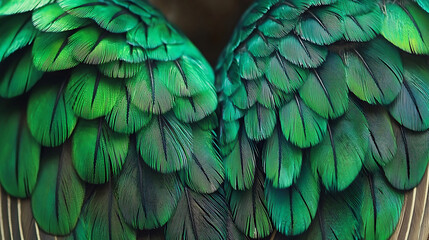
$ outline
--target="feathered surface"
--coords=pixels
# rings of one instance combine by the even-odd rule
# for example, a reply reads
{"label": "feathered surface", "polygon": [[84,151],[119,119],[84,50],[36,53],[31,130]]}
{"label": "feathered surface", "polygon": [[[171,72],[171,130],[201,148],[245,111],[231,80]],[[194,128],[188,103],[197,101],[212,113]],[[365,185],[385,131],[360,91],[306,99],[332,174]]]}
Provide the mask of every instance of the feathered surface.
{"label": "feathered surface", "polygon": [[[427,198],[427,180],[404,200],[405,193],[418,185],[424,175],[429,159],[429,11],[427,1],[400,0],[257,0],[246,12],[239,23],[217,66],[217,86],[220,98],[220,148],[226,171],[226,190],[233,223],[242,234],[255,238],[288,239],[388,239],[393,233],[400,218],[407,224],[394,235],[398,239],[426,239],[428,234],[418,229],[425,228],[422,212],[410,226],[414,211],[424,212]],[[232,240],[238,236],[233,227],[229,227]],[[405,201],[406,206],[400,215]],[[421,198],[422,203],[415,203]]]}
{"label": "feathered surface", "polygon": [[223,190],[218,191],[226,174],[215,143],[217,96],[214,85],[215,80],[212,68],[192,43],[157,11],[145,1],[111,0],[0,0],[0,126],[0,182],[3,189],[0,195],[0,239],[137,239],[185,239],[224,239],[227,234],[227,209]]}

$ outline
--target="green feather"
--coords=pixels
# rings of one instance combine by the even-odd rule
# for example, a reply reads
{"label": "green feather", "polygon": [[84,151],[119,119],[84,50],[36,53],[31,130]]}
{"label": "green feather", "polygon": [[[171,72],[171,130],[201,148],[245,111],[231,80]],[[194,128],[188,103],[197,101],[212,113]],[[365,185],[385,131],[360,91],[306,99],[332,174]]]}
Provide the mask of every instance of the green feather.
{"label": "green feather", "polygon": [[79,116],[86,119],[93,119],[104,116],[111,112],[117,101],[121,95],[121,91],[125,91],[121,87],[120,82],[115,79],[108,78],[104,76],[94,68],[86,67],[81,67],[74,70],[67,85],[65,92],[65,97],[68,104],[72,107],[74,112]]}
{"label": "green feather", "polygon": [[247,109],[254,105],[256,101],[259,94],[259,88],[257,82],[258,81],[246,81],[239,85],[238,89],[230,96],[230,99],[235,106],[241,109]]}
{"label": "green feather", "polygon": [[14,0],[4,0],[4,4],[0,4],[0,15],[10,15],[25,12],[31,11],[53,2],[53,0],[30,0],[32,1],[26,0],[22,0],[18,1]]}
{"label": "green feather", "polygon": [[276,54],[270,58],[266,69],[265,74],[269,82],[278,88],[288,93],[289,93],[301,87],[307,79],[308,71],[288,62],[285,58],[281,56],[279,52],[276,52]]}
{"label": "green feather", "polygon": [[240,76],[242,78],[250,80],[256,79],[262,77],[264,73],[263,71],[265,66],[263,60],[255,57],[249,52],[243,51],[243,52],[238,54],[236,57],[238,65]]}
{"label": "green feather", "polygon": [[193,192],[189,189],[185,188],[174,214],[168,223],[165,232],[166,239],[178,240],[183,239],[195,240],[200,239],[206,239],[221,240],[226,238],[226,223],[227,217],[226,206],[224,198],[220,193],[216,193],[208,195],[204,195]]}
{"label": "green feather", "polygon": [[139,151],[143,159],[151,168],[164,173],[168,173],[180,170],[187,165],[192,158],[192,144],[193,140],[192,131],[190,126],[179,121],[171,113],[163,116],[153,117],[150,123],[137,133],[137,143]]}
{"label": "green feather", "polygon": [[127,135],[116,133],[106,126],[105,122],[100,118],[99,120],[87,121],[81,120],[77,126],[72,139],[72,147],[73,163],[76,170],[80,177],[87,182],[99,184],[108,182],[111,176],[118,176],[127,155],[129,139]]}
{"label": "green feather", "polygon": [[197,126],[203,130],[207,131],[211,130],[210,131],[217,129],[219,125],[219,120],[217,115],[216,112],[214,112],[205,118],[195,123],[196,125]]}
{"label": "green feather", "polygon": [[325,61],[328,54],[327,48],[323,46],[319,46],[306,41],[297,36],[291,34],[281,39],[279,46],[279,50],[283,57],[294,64],[298,65],[305,68],[315,68],[321,65]]}
{"label": "green feather", "polygon": [[199,59],[195,59],[184,55],[182,58],[174,61],[166,62],[158,62],[154,70],[154,74],[159,81],[164,84],[167,89],[173,94],[177,96],[187,97],[212,89],[211,83],[214,83],[214,74],[209,65],[208,65],[203,61]]}
{"label": "green feather", "polygon": [[[27,14],[22,14],[18,15],[10,16],[2,18],[2,24],[0,27],[0,32],[2,33],[0,36],[0,62],[13,53],[18,50],[32,43],[37,34],[37,30],[33,26],[31,20],[31,15]],[[4,5],[0,10],[4,9],[8,5]],[[28,4],[28,0],[24,2]]]}
{"label": "green feather", "polygon": [[146,49],[154,49],[160,47],[164,45],[182,45],[185,41],[181,35],[170,25],[166,23],[164,19],[153,18],[144,22],[139,24],[131,30],[127,32],[127,38],[129,41]]}
{"label": "green feather", "polygon": [[288,236],[301,234],[308,228],[316,215],[316,213],[318,206],[320,192],[318,180],[313,176],[308,165],[309,164],[304,164],[297,182],[289,188],[282,189],[273,187],[270,181],[266,181],[265,188],[265,194],[270,215],[274,225],[279,232]]}
{"label": "green feather", "polygon": [[384,166],[391,161],[391,160],[395,155],[397,150],[396,139],[393,130],[391,121],[389,116],[386,110],[381,107],[365,106],[364,109],[364,114],[367,120],[370,133],[370,140],[369,144],[370,147],[368,153],[369,160],[377,162],[375,163],[376,169],[378,169],[377,165]]}
{"label": "green feather", "polygon": [[327,128],[327,120],[315,113],[305,105],[299,96],[295,94],[295,98],[288,103],[283,106],[279,111],[279,117],[283,133],[287,140],[300,147],[300,148],[304,148],[316,145],[322,140]]}
{"label": "green feather", "polygon": [[257,102],[264,106],[265,107],[270,109],[274,109],[275,107],[279,107],[283,105],[283,103],[289,101],[291,96],[290,95],[286,95],[284,92],[277,88],[272,85],[269,81],[265,79],[261,79],[259,82],[258,86],[258,91]]}
{"label": "green feather", "polygon": [[255,104],[253,107],[248,110],[244,118],[244,121],[246,132],[249,138],[250,139],[258,141],[265,139],[271,136],[271,135],[274,130],[277,120],[276,113],[273,109],[268,109],[259,104]]}
{"label": "green feather", "polygon": [[346,69],[346,75],[349,88],[358,98],[371,104],[379,103],[386,105],[392,102],[400,92],[403,75],[403,67],[399,52],[396,48],[385,41],[381,39],[376,39],[360,49],[356,49],[349,52],[345,55]]}
{"label": "green feather", "polygon": [[258,26],[258,30],[266,36],[269,37],[276,38],[280,38],[285,36],[295,27],[296,21],[294,20],[290,20],[272,19],[268,18],[262,23]]}
{"label": "green feather", "polygon": [[40,70],[45,71],[56,71],[68,69],[75,67],[79,64],[72,56],[72,49],[69,40],[70,32],[66,32],[62,33],[39,33],[37,37],[34,42],[34,45],[32,50],[33,58],[34,65]]}
{"label": "green feather", "polygon": [[145,64],[137,63],[130,63],[123,61],[115,61],[111,62],[99,65],[99,71],[103,73],[105,75],[112,78],[130,78],[136,76],[139,72],[143,71],[144,65]]}
{"label": "green feather", "polygon": [[51,149],[42,155],[42,162],[37,183],[31,198],[32,208],[34,216],[40,228],[49,233],[57,235],[65,235],[70,233],[76,225],[80,214],[84,199],[85,189],[85,185],[81,182],[72,165],[72,155],[69,143],[65,143],[60,149]]}
{"label": "green feather", "polygon": [[30,131],[37,141],[43,145],[52,147],[61,145],[72,133],[77,123],[77,119],[71,107],[67,104],[64,96],[65,82],[62,84],[41,85],[31,92],[27,109],[27,120]]}
{"label": "green feather", "polygon": [[[360,15],[347,15],[344,17],[345,33],[345,39],[349,41],[361,42],[368,41],[376,37],[380,33],[382,26],[383,16],[382,12],[378,6],[374,6],[371,12]],[[342,2],[354,2],[352,1],[339,1]]]}
{"label": "green feather", "polygon": [[348,187],[354,180],[360,171],[369,145],[369,134],[368,125],[364,116],[355,104],[351,103],[349,109],[342,118],[332,121],[328,125],[328,132],[321,143],[311,148],[310,153],[310,160],[314,175],[320,177],[323,184],[329,191],[341,191]]}
{"label": "green feather", "polygon": [[112,128],[115,132],[129,134],[134,133],[138,131],[147,124],[148,124],[152,117],[151,113],[141,111],[140,109],[131,102],[131,98],[128,88],[127,91],[121,91],[121,95],[118,99],[110,113],[106,115],[105,119],[111,129]]}
{"label": "green feather", "polygon": [[39,81],[43,74],[43,72],[37,70],[33,63],[30,49],[29,51],[27,48],[23,53],[17,52],[7,58],[0,66],[0,72],[2,72],[2,76],[0,78],[0,96],[7,98],[15,97],[27,92]]}
{"label": "green feather", "polygon": [[306,82],[299,90],[299,94],[307,106],[315,112],[325,118],[335,118],[340,116],[347,110],[348,104],[348,91],[344,66],[340,57],[335,54],[329,54],[326,61],[321,67],[311,72]]}
{"label": "green feather", "polygon": [[321,196],[321,202],[316,216],[310,227],[304,234],[300,236],[300,239],[306,240],[323,239],[342,239],[347,240],[362,239],[360,232],[361,220],[359,214],[362,202],[362,186],[356,182],[346,190],[335,194],[329,193],[327,192]]}
{"label": "green feather", "polygon": [[381,32],[384,37],[399,48],[410,53],[425,54],[429,54],[429,14],[422,9],[415,3],[408,2],[403,6],[393,3],[388,3],[384,6],[385,12],[384,20]]}
{"label": "green feather", "polygon": [[78,61],[89,64],[101,64],[119,60],[126,61],[132,63],[139,63],[144,61],[147,59],[147,55],[142,48],[132,46],[126,42],[126,40],[122,35],[108,33],[97,27],[89,26],[78,31],[69,37],[70,46],[73,50],[72,55]]}
{"label": "green feather", "polygon": [[234,189],[241,190],[249,189],[252,186],[255,174],[256,162],[256,149],[253,142],[248,138],[244,129],[242,128],[237,139],[230,144],[231,150],[227,156],[224,156],[224,162],[226,171],[226,175],[229,182]]}
{"label": "green feather", "polygon": [[115,193],[111,183],[97,187],[90,196],[82,210],[81,218],[87,229],[89,238],[87,239],[104,239],[127,240],[131,240],[136,239],[136,231],[126,224],[118,205],[118,201],[115,197]]}
{"label": "green feather", "polygon": [[341,39],[344,33],[343,17],[334,9],[329,7],[322,7],[308,10],[306,15],[299,21],[295,29],[296,33],[302,38],[310,42],[320,45],[328,45],[333,43]]}
{"label": "green feather", "polygon": [[129,31],[137,25],[138,19],[132,14],[121,7],[116,5],[109,2],[99,2],[95,0],[58,0],[59,3],[62,8],[69,13],[80,18],[90,18],[95,21],[99,25],[110,32],[117,33],[121,33]]}
{"label": "green feather", "polygon": [[219,137],[221,145],[222,144],[227,144],[232,142],[237,139],[238,133],[240,128],[240,124],[239,121],[229,121],[231,122],[225,121],[221,121],[220,126],[220,137]]}
{"label": "green feather", "polygon": [[249,238],[243,233],[239,230],[233,221],[231,216],[228,213],[227,226],[227,235],[226,239],[229,240],[248,240],[251,238]]}
{"label": "green feather", "polygon": [[195,122],[203,119],[216,110],[217,106],[217,97],[216,92],[212,89],[209,90],[190,97],[180,97],[176,98],[175,105],[173,109],[176,116],[179,120],[187,123],[191,122]]}
{"label": "green feather", "polygon": [[396,154],[390,162],[383,167],[385,175],[389,181],[395,188],[403,190],[409,190],[415,187],[421,180],[427,167],[429,159],[429,148],[426,146],[429,141],[429,131],[421,132],[415,132],[408,130],[402,126],[396,126],[395,124],[393,129],[396,137],[397,150]]}
{"label": "green feather", "polygon": [[159,227],[165,224],[171,217],[175,210],[182,193],[182,186],[178,178],[173,174],[162,174],[153,170],[146,165],[136,151],[135,142],[129,145],[129,152],[122,171],[116,183],[116,195],[118,200],[118,204],[125,222],[134,228],[139,229],[150,229]]}
{"label": "green feather", "polygon": [[12,196],[24,198],[30,196],[36,184],[37,176],[39,169],[40,155],[41,149],[40,145],[32,136],[28,128],[26,118],[26,113],[19,107],[13,106],[12,102],[1,105],[0,126],[0,136],[2,136],[3,142],[0,147],[0,181],[4,189]]}
{"label": "green feather", "polygon": [[399,220],[404,199],[404,194],[396,190],[389,184],[386,181],[382,175],[378,173],[372,174],[365,174],[363,188],[363,198],[361,214],[363,222],[363,234],[364,238],[369,240],[378,239],[387,239],[392,235],[395,230],[395,227]]}
{"label": "green feather", "polygon": [[[332,5],[336,8],[341,11],[342,11],[348,15],[348,16],[353,15],[359,15],[369,13],[379,6],[377,6],[378,0],[361,0],[355,1],[351,0],[353,1],[335,1],[337,2]],[[373,23],[376,24],[378,23]]]}
{"label": "green feather", "polygon": [[429,13],[429,2],[428,2],[424,0],[418,0],[416,1],[420,6],[420,7],[424,9],[425,11]]}
{"label": "green feather", "polygon": [[155,72],[153,68],[154,63],[151,61],[147,61],[146,67],[142,68],[142,70],[134,77],[126,80],[126,85],[130,95],[131,99],[131,103],[138,107],[141,111],[146,112],[150,112],[156,114],[162,114],[168,111],[173,108],[175,102],[175,98],[165,86],[160,78],[161,76]]}
{"label": "green feather", "polygon": [[90,22],[84,19],[78,18],[66,13],[57,3],[52,3],[54,4],[47,5],[34,11],[32,16],[32,20],[35,27],[39,30],[45,32],[63,32],[76,29],[86,25],[90,23]]}
{"label": "green feather", "polygon": [[251,238],[263,238],[268,236],[273,230],[269,214],[266,206],[266,202],[264,194],[264,180],[261,172],[255,176],[255,181],[250,189],[243,191],[235,190],[230,186],[227,183],[225,187],[227,201],[232,214],[232,218],[238,229]]}
{"label": "green feather", "polygon": [[218,190],[224,180],[225,172],[223,164],[215,149],[214,142],[214,134],[208,131],[200,129],[199,127],[193,127],[193,150],[192,159],[181,173],[182,178],[188,187],[199,193],[212,193]]}
{"label": "green feather", "polygon": [[222,107],[223,108],[222,115],[222,119],[226,121],[232,121],[237,120],[243,117],[245,112],[235,106],[231,100],[227,99],[223,102]]}
{"label": "green feather", "polygon": [[265,143],[263,149],[262,161],[266,176],[270,181],[275,188],[286,188],[291,186],[297,179],[299,175],[301,170],[302,158],[302,150],[294,146],[289,142],[285,139],[279,127],[277,128],[269,139]]}
{"label": "green feather", "polygon": [[268,40],[265,38],[257,34],[254,35],[254,36],[250,38],[247,42],[247,49],[252,56],[257,57],[267,57],[275,51],[276,44],[277,43],[272,40]]}
{"label": "green feather", "polygon": [[429,71],[428,64],[422,64],[413,59],[405,58],[405,63],[404,80],[402,87],[398,96],[395,100],[389,107],[389,111],[393,118],[406,128],[416,131],[426,131],[429,127]]}

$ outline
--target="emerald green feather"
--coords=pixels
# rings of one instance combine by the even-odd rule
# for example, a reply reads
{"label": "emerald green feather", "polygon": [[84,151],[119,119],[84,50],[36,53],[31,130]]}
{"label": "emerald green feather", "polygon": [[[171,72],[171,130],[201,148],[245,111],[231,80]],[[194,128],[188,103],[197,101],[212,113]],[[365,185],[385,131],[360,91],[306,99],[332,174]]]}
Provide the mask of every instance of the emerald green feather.
{"label": "emerald green feather", "polygon": [[162,62],[157,62],[156,67],[154,70],[154,75],[157,75],[156,79],[165,85],[166,88],[173,94],[177,96],[187,97],[212,89],[211,83],[214,83],[214,75],[209,65],[208,65],[203,61],[199,59],[195,59],[187,56],[184,56],[176,61]]}
{"label": "emerald green feather", "polygon": [[213,112],[213,113],[201,120],[196,122],[196,126],[197,126],[203,130],[207,131],[211,131],[216,129],[219,125],[219,120],[217,115],[216,112]]}
{"label": "emerald green feather", "polygon": [[269,81],[265,79],[261,79],[258,86],[258,91],[257,102],[264,106],[265,107],[271,109],[282,106],[284,102],[285,102],[289,101],[291,96],[290,95],[286,95],[284,92],[277,88],[272,85]]}
{"label": "emerald green feather", "polygon": [[237,139],[238,134],[240,127],[240,122],[238,121],[229,121],[231,122],[225,121],[221,121],[220,126],[220,130],[219,128],[220,133],[220,137],[219,137],[221,145],[222,144],[227,144],[232,142]]}
{"label": "emerald green feather", "polygon": [[191,97],[180,97],[176,98],[175,105],[173,109],[176,116],[179,120],[187,123],[191,122],[195,122],[203,119],[216,110],[217,106],[217,97],[216,93],[212,88],[210,90],[199,93]]}
{"label": "emerald green feather", "polygon": [[40,228],[49,233],[57,235],[65,235],[70,233],[76,225],[80,214],[84,199],[85,191],[85,185],[81,182],[72,165],[72,155],[69,143],[65,143],[61,148],[51,149],[43,153],[41,165],[37,183],[33,193],[31,197],[31,201],[34,217]]}
{"label": "emerald green feather", "polygon": [[266,38],[256,34],[254,36],[250,38],[247,42],[247,49],[252,56],[257,57],[267,57],[274,52],[276,46],[276,42],[272,40],[267,40]]}
{"label": "emerald green feather", "polygon": [[275,38],[280,38],[285,36],[295,27],[296,21],[294,20],[290,20],[272,19],[268,18],[262,23],[258,26],[258,30],[264,34],[265,36]]}
{"label": "emerald green feather", "polygon": [[266,206],[266,202],[264,194],[264,181],[262,173],[258,173],[255,177],[255,181],[253,184],[252,188],[245,190],[246,191],[235,190],[230,186],[227,183],[225,187],[227,201],[232,214],[232,218],[238,229],[251,238],[263,238],[268,236],[273,230],[269,214]]}
{"label": "emerald green feather", "polygon": [[408,2],[403,6],[393,3],[388,3],[383,6],[385,10],[385,15],[381,32],[384,37],[399,48],[410,53],[425,54],[429,54],[429,14],[422,9],[415,3]]}
{"label": "emerald green feather", "polygon": [[231,95],[230,94],[230,99],[235,106],[241,109],[247,109],[254,105],[256,101],[259,94],[259,88],[257,82],[258,81],[247,81],[239,85],[238,89]]}
{"label": "emerald green feather", "polygon": [[395,189],[389,184],[386,181],[382,175],[378,172],[373,174],[364,174],[363,195],[362,209],[361,212],[363,223],[363,234],[364,238],[369,240],[378,239],[387,239],[392,235],[395,230],[395,227],[399,220],[404,198],[403,194]]}
{"label": "emerald green feather", "polygon": [[279,117],[283,133],[287,140],[300,147],[300,148],[304,148],[316,145],[322,140],[327,128],[327,120],[314,112],[305,105],[302,100],[298,95],[295,95],[295,98],[288,103],[283,106],[279,111]]}
{"label": "emerald green feather", "polygon": [[214,146],[214,134],[208,131],[200,129],[199,127],[193,127],[192,133],[193,135],[193,148],[192,161],[189,161],[187,166],[182,170],[181,175],[182,178],[188,187],[199,193],[212,193],[218,190],[223,182],[225,174],[225,170],[222,162]]}
{"label": "emerald green feather", "polygon": [[199,194],[185,188],[180,199],[175,212],[170,220],[167,224],[165,232],[166,239],[178,240],[181,239],[187,239],[191,240],[206,239],[221,240],[226,238],[226,223],[227,217],[226,206],[224,198],[219,192],[208,195]]}
{"label": "emerald green feather", "polygon": [[3,143],[0,147],[0,182],[5,190],[12,196],[24,198],[30,196],[36,184],[37,176],[39,169],[40,156],[41,148],[39,143],[34,139],[29,130],[26,119],[26,114],[21,107],[13,106],[11,101],[10,103],[0,105],[1,112],[0,119],[0,135]]}
{"label": "emerald green feather", "polygon": [[346,75],[349,88],[358,98],[371,104],[379,103],[386,105],[392,102],[400,92],[403,75],[403,68],[401,58],[398,50],[387,42],[381,39],[377,39],[372,41],[360,49],[355,49],[350,51],[345,55],[346,69]]}
{"label": "emerald green feather", "polygon": [[227,219],[227,235],[226,239],[229,240],[248,240],[251,238],[249,238],[243,233],[239,230],[233,221],[229,213]]}
{"label": "emerald green feather", "polygon": [[279,46],[279,50],[283,57],[294,64],[298,65],[305,68],[315,68],[321,65],[325,60],[328,54],[327,48],[323,46],[316,45],[301,39],[300,37],[291,34],[281,39]]}
{"label": "emerald green feather", "polygon": [[56,71],[68,69],[75,67],[79,64],[72,56],[72,49],[70,46],[69,38],[70,34],[68,31],[63,33],[39,33],[36,39],[35,39],[32,51],[34,64],[39,70],[46,71]]}
{"label": "emerald green feather", "polygon": [[275,52],[277,53],[269,59],[265,73],[266,76],[269,82],[278,88],[288,93],[289,93],[301,87],[307,79],[308,71],[288,62],[283,56],[281,56],[279,52]]}
{"label": "emerald green feather", "polygon": [[143,71],[144,65],[145,64],[137,63],[130,63],[123,61],[115,61],[111,62],[99,65],[98,69],[101,72],[105,75],[112,78],[130,78],[135,76],[141,71]]}
{"label": "emerald green feather", "polygon": [[[2,19],[2,24],[0,27],[0,32],[2,33],[0,36],[0,61],[3,61],[7,57],[16,51],[32,43],[37,34],[37,30],[33,26],[31,20],[31,15],[27,14],[21,14],[19,15],[8,16]],[[4,5],[0,10],[7,8],[7,5]],[[28,1],[25,2],[29,5]]]}
{"label": "emerald green feather", "polygon": [[190,45],[189,41],[187,45],[183,44],[175,44],[163,45],[158,47],[154,49],[147,49],[147,55],[149,59],[151,59],[159,61],[174,61],[185,55],[184,54],[189,50],[191,43]]}
{"label": "emerald green feather", "polygon": [[236,58],[238,65],[240,76],[239,74],[240,77],[245,79],[250,80],[256,79],[262,77],[264,73],[263,71],[265,66],[264,65],[264,61],[253,56],[250,52],[244,51],[243,52],[237,55]]}
{"label": "emerald green feather", "polygon": [[[347,15],[344,17],[345,33],[345,39],[349,41],[361,42],[368,41],[376,37],[380,33],[382,26],[383,16],[382,12],[378,6],[374,6],[369,13],[365,13],[361,15]],[[352,1],[345,1],[348,2],[354,2]],[[339,2],[344,2],[343,0]]]}
{"label": "emerald green feather", "polygon": [[395,100],[389,107],[389,111],[393,118],[406,128],[416,131],[426,131],[429,127],[429,71],[428,64],[421,64],[425,60],[419,59],[420,61],[413,60],[408,58],[404,58],[405,63],[404,72],[404,80],[402,87],[398,96]]}
{"label": "emerald green feather", "polygon": [[59,3],[62,8],[69,13],[80,18],[89,18],[95,21],[100,26],[110,32],[117,33],[121,33],[129,31],[133,28],[138,24],[138,20],[135,15],[132,14],[121,7],[115,4],[111,4],[110,2],[99,2],[95,0],[60,0]]}
{"label": "emerald green feather", "polygon": [[347,110],[348,104],[348,90],[343,62],[339,56],[331,53],[327,58],[324,64],[320,67],[311,71],[304,85],[299,90],[299,94],[307,106],[315,112],[325,118],[335,118],[341,116]]}
{"label": "emerald green feather", "polygon": [[65,82],[61,84],[40,85],[31,92],[27,109],[27,121],[30,131],[37,141],[43,145],[52,147],[54,146],[58,146],[64,143],[66,139],[70,137],[77,123],[77,119],[71,107],[67,104],[64,96]]}
{"label": "emerald green feather", "polygon": [[139,229],[151,229],[159,227],[165,224],[171,217],[175,210],[182,193],[182,186],[178,178],[173,174],[162,174],[153,170],[143,162],[143,160],[136,151],[135,143],[131,143],[129,147],[128,155],[120,175],[116,183],[116,195],[118,200],[118,204],[125,222],[134,228]]}
{"label": "emerald green feather", "polygon": [[168,111],[173,108],[175,102],[175,98],[166,87],[162,82],[160,78],[161,76],[154,71],[154,63],[151,61],[147,61],[145,67],[134,77],[126,80],[126,85],[130,95],[131,101],[134,105],[138,107],[141,111],[154,113],[155,114],[162,114]]}
{"label": "emerald green feather", "polygon": [[224,161],[226,172],[226,176],[229,182],[234,189],[241,190],[249,189],[252,186],[255,174],[256,162],[256,149],[253,142],[248,138],[245,131],[243,127],[236,140],[230,144],[231,150],[227,156],[224,156]]}
{"label": "emerald green feather", "polygon": [[311,166],[315,176],[320,176],[323,185],[330,191],[340,191],[346,189],[354,180],[360,171],[369,145],[369,133],[367,121],[358,107],[353,102],[344,116],[339,119],[332,121],[328,124],[328,131],[321,143],[311,148],[310,155]]}
{"label": "emerald green feather", "polygon": [[164,45],[182,45],[185,41],[182,36],[163,19],[154,18],[152,19],[145,19],[145,23],[140,23],[134,28],[127,32],[127,38],[129,41],[146,49],[154,49],[160,47]]}
{"label": "emerald green feather", "polygon": [[384,166],[390,162],[395,155],[397,150],[396,139],[395,135],[393,131],[392,124],[389,115],[386,110],[381,107],[365,106],[364,109],[364,114],[367,120],[370,133],[369,144],[370,147],[368,153],[370,160],[375,161],[378,170],[378,166]]}
{"label": "emerald green feather", "polygon": [[0,4],[0,15],[10,15],[25,12],[31,11],[53,2],[55,0],[31,0],[33,1],[26,0],[22,0],[18,1],[14,0],[4,0],[4,4]]}
{"label": "emerald green feather", "polygon": [[265,108],[265,107],[259,104],[255,104],[253,107],[248,110],[244,118],[244,123],[247,135],[250,139],[258,141],[266,139],[271,136],[271,135],[274,130],[277,120],[276,112],[274,110]]}
{"label": "emerald green feather", "polygon": [[118,200],[116,199],[114,190],[112,184],[110,183],[102,186],[97,186],[88,199],[85,204],[80,217],[87,228],[89,239],[104,239],[127,240],[131,240],[136,239],[136,231],[126,224],[119,208]]}
{"label": "emerald green feather", "polygon": [[76,29],[89,24],[90,22],[84,19],[75,17],[71,15],[66,13],[57,3],[52,3],[54,4],[47,5],[34,11],[32,15],[32,20],[35,27],[39,30],[45,32],[62,32]]}
{"label": "emerald green feather", "polygon": [[[378,0],[361,0],[355,1],[351,0],[353,1],[335,1],[337,2],[332,5],[339,10],[344,12],[347,16],[354,15],[359,15],[371,12],[372,11],[377,7]],[[373,23],[376,24],[378,23]]]}
{"label": "emerald green feather", "polygon": [[266,181],[265,186],[265,193],[268,208],[273,224],[279,232],[288,236],[301,234],[308,228],[315,217],[319,201],[320,190],[318,180],[313,175],[308,164],[304,164],[299,177],[296,183],[290,187],[282,189],[273,187],[270,181]]}
{"label": "emerald green feather", "polygon": [[129,141],[129,137],[127,135],[114,132],[105,124],[104,119],[103,119],[89,121],[81,120],[76,127],[72,140],[72,147],[73,163],[76,170],[80,177],[87,182],[98,184],[109,182],[111,176],[118,176],[127,155]]}
{"label": "emerald green feather", "polygon": [[105,119],[111,129],[112,128],[115,132],[129,134],[134,133],[138,131],[148,123],[153,118],[151,113],[141,111],[140,109],[131,102],[131,97],[128,89],[125,91],[121,91],[121,95],[118,99],[110,113],[106,115]]}
{"label": "emerald green feather", "polygon": [[362,239],[362,236],[360,235],[361,219],[359,215],[359,210],[361,209],[362,199],[362,186],[356,182],[344,191],[336,193],[335,194],[326,192],[320,196],[321,200],[317,214],[310,227],[304,234],[300,236],[300,239],[306,240],[323,239],[342,239],[347,240]]}
{"label": "emerald green feather", "polygon": [[344,33],[343,17],[337,12],[333,8],[327,7],[318,8],[307,10],[307,14],[299,21],[295,29],[296,33],[302,38],[310,42],[320,45],[328,45],[333,43],[341,39]]}
{"label": "emerald green feather", "polygon": [[188,164],[192,158],[192,144],[193,140],[192,131],[189,125],[179,122],[172,113],[166,115],[154,117],[152,119],[144,128],[137,133],[137,146],[143,159],[151,168],[164,173],[168,173],[180,170]]}
{"label": "emerald green feather", "polygon": [[74,112],[79,116],[86,119],[93,119],[104,116],[111,112],[117,101],[121,95],[121,91],[125,91],[121,87],[120,82],[115,79],[108,78],[104,76],[94,68],[88,67],[80,67],[75,69],[72,74],[66,88],[65,93],[66,102],[72,107]]}
{"label": "emerald green feather", "polygon": [[418,0],[416,1],[420,6],[420,7],[424,9],[425,11],[429,13],[429,2],[428,2],[424,0]]}
{"label": "emerald green feather", "polygon": [[43,74],[43,72],[37,70],[33,63],[30,49],[25,49],[24,52],[17,52],[7,58],[0,66],[0,72],[2,72],[2,76],[0,78],[0,96],[7,98],[15,97],[27,92],[39,81]]}
{"label": "emerald green feather", "polygon": [[291,186],[297,179],[299,175],[301,170],[302,158],[302,150],[294,146],[289,142],[285,138],[282,133],[278,126],[270,138],[265,142],[263,149],[262,161],[266,176],[270,181],[275,188],[286,188]]}
{"label": "emerald green feather", "polygon": [[396,189],[407,190],[414,188],[421,180],[427,167],[429,159],[429,148],[426,146],[429,141],[429,131],[421,132],[414,132],[407,129],[402,126],[396,126],[395,124],[393,129],[396,137],[397,150],[396,154],[390,162],[383,167],[385,175],[389,181]]}
{"label": "emerald green feather", "polygon": [[223,107],[222,118],[223,120],[228,121],[232,121],[237,120],[243,117],[245,112],[235,106],[231,100],[229,99],[225,99],[222,106]]}
{"label": "emerald green feather", "polygon": [[78,31],[69,37],[70,46],[73,50],[71,55],[78,61],[89,64],[96,64],[96,65],[110,62],[118,60],[126,61],[132,63],[139,63],[146,60],[147,56],[143,49],[138,47],[132,46],[126,42],[126,40],[122,35],[108,33],[97,27],[93,26],[89,26]]}

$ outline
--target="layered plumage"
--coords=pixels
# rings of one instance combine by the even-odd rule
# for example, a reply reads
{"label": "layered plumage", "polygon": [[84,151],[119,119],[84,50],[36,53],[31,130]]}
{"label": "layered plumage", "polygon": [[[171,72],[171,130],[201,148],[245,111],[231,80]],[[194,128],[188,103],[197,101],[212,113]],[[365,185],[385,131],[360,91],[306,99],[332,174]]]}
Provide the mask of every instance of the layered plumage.
{"label": "layered plumage", "polygon": [[110,0],[67,0],[21,1],[0,1],[0,76],[0,182],[6,193],[0,193],[0,239],[47,239],[59,237],[71,239],[151,239],[155,237],[173,239],[225,239],[227,210],[222,190],[218,192],[224,178],[224,168],[217,151],[215,140],[217,97],[214,85],[214,75],[210,66],[193,44],[178,30],[173,27],[159,12],[144,1]]}
{"label": "layered plumage", "polygon": [[[425,1],[331,0],[258,0],[250,7],[239,23],[217,66],[217,85],[220,98],[220,148],[226,171],[225,185],[229,207],[236,227],[246,236],[252,238],[264,238],[274,232],[271,238],[282,239],[286,236],[295,239],[388,239],[394,231],[400,217],[406,191],[415,188],[424,175],[429,159],[429,43],[429,10]],[[417,237],[420,231],[415,230],[412,236]],[[428,191],[423,187],[423,197]]]}

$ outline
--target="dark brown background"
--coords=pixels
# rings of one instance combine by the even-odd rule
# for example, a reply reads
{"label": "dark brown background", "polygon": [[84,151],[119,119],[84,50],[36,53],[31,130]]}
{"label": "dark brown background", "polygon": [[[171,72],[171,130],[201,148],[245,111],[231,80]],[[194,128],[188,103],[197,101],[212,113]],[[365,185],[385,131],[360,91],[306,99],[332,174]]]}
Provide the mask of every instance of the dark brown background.
{"label": "dark brown background", "polygon": [[148,0],[154,5],[173,23],[186,34],[199,49],[213,66],[215,65],[218,57],[231,36],[233,30],[241,16],[254,0]]}

